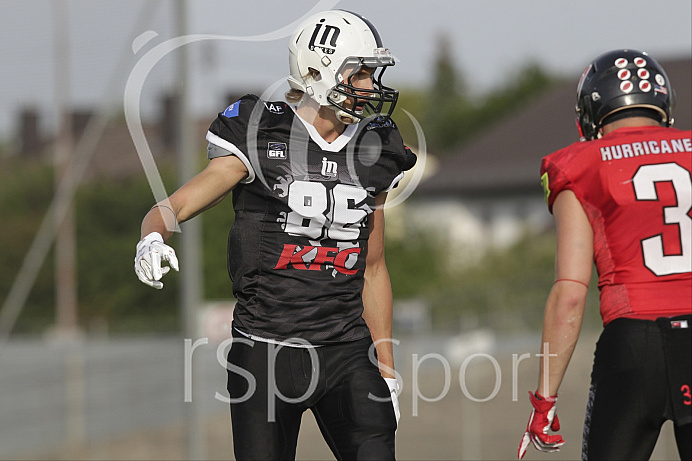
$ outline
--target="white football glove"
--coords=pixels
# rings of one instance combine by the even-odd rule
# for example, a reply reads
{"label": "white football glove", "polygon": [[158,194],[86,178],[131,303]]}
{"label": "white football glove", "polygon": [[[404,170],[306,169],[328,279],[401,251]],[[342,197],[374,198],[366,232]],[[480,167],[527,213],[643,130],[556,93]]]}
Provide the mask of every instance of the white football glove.
{"label": "white football glove", "polygon": [[[179,270],[178,262],[174,249],[164,243],[163,238],[158,232],[152,232],[143,238],[136,246],[136,254],[134,267],[137,277],[144,283],[157,289],[163,289],[163,284],[160,280],[172,268],[177,271]],[[161,266],[161,261],[168,261],[168,266]]]}
{"label": "white football glove", "polygon": [[398,393],[399,387],[398,382],[396,378],[383,378],[389,387],[391,399],[395,414],[397,425],[400,419],[400,411],[398,397]]}

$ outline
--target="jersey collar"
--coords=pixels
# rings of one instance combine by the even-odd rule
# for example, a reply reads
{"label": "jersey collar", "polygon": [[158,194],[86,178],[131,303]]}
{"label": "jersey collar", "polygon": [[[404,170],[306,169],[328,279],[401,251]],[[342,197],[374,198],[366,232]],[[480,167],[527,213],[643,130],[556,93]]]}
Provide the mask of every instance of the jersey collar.
{"label": "jersey collar", "polygon": [[293,105],[289,105],[298,119],[303,123],[311,138],[322,150],[330,152],[339,152],[348,144],[356,132],[358,127],[358,124],[347,125],[344,131],[337,139],[330,143],[324,140],[313,125],[302,118],[296,111],[296,107]]}

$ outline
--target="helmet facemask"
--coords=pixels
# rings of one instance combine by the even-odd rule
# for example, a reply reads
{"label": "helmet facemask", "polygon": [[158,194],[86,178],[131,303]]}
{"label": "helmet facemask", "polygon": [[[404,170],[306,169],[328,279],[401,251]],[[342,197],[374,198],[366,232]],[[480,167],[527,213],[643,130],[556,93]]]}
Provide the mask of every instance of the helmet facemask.
{"label": "helmet facemask", "polygon": [[[398,99],[398,91],[382,84],[382,77],[387,67],[394,64],[388,50],[381,50],[382,55],[387,57],[377,58],[358,57],[346,59],[335,76],[337,83],[328,93],[327,100],[334,108],[341,121],[347,123],[351,119],[353,123],[368,117],[380,117],[385,120],[390,118]],[[373,69],[370,77],[372,84],[372,88],[363,88],[354,84],[353,80],[364,68]]]}

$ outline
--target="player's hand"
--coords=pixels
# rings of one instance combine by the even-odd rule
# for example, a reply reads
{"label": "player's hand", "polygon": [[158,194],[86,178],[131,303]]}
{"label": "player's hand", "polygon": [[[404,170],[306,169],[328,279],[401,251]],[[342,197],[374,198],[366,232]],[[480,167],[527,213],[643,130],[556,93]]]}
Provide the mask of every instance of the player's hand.
{"label": "player's hand", "polygon": [[[159,280],[172,268],[179,271],[178,262],[174,249],[163,243],[163,237],[157,232],[152,232],[143,238],[136,246],[136,254],[134,266],[135,272],[139,279],[144,283],[157,289],[163,289],[163,283]],[[168,266],[161,266],[161,261],[168,261]]]}
{"label": "player's hand", "polygon": [[396,378],[384,378],[389,388],[390,392],[391,399],[395,414],[397,425],[400,419],[400,411],[398,397],[398,393],[399,387],[398,382]]}
{"label": "player's hand", "polygon": [[533,408],[531,415],[528,422],[526,431],[521,441],[518,452],[518,459],[523,458],[528,447],[529,443],[533,443],[534,447],[541,452],[554,452],[558,451],[565,442],[560,434],[552,435],[548,434],[549,429],[553,431],[558,431],[560,426],[556,411],[557,396],[546,398],[541,396],[537,393],[529,392],[530,398]]}

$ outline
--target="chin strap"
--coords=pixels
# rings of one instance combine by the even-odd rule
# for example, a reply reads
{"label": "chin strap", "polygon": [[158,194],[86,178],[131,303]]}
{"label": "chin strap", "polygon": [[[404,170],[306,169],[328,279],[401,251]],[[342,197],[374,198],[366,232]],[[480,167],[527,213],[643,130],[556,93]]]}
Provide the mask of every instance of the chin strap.
{"label": "chin strap", "polygon": [[337,117],[342,123],[346,125],[357,124],[360,120],[345,112],[336,108],[335,107]]}

